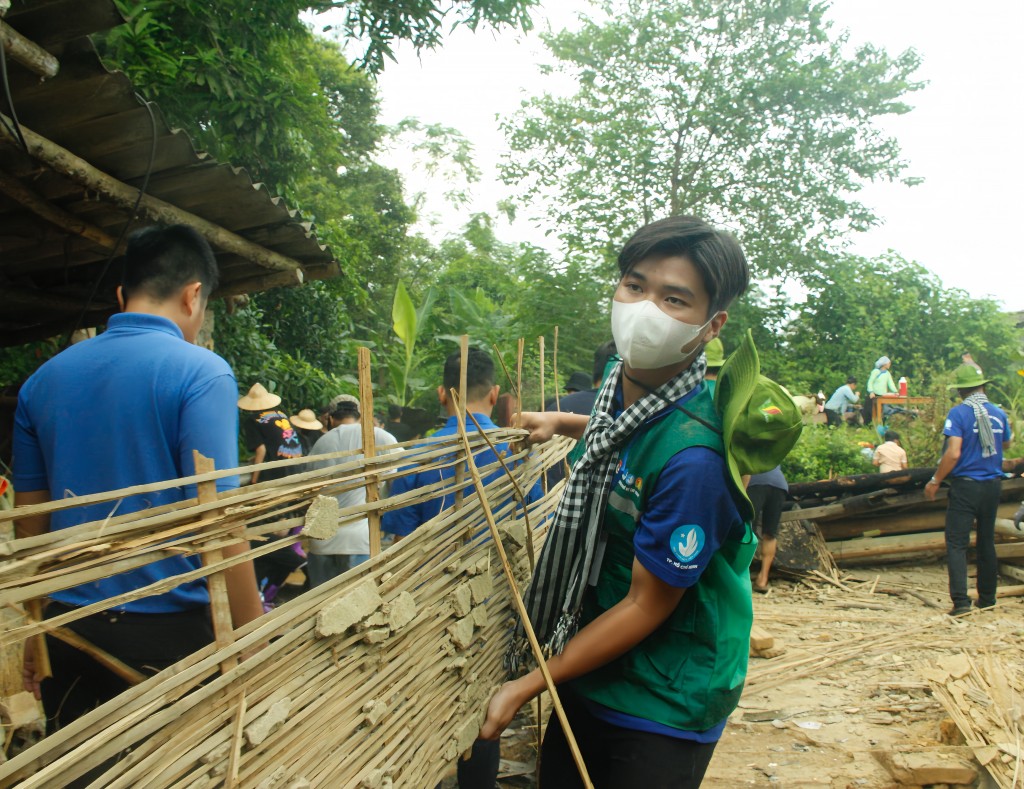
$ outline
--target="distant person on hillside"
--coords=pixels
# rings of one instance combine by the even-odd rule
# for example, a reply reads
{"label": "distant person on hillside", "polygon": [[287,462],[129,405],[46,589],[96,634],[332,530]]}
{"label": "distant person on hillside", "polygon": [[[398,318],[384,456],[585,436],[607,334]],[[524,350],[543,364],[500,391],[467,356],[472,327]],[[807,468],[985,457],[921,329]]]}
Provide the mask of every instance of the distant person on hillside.
{"label": "distant person on hillside", "polygon": [[925,498],[934,500],[941,482],[947,478],[950,482],[945,531],[950,596],[954,607],[947,613],[955,617],[972,609],[967,590],[967,558],[972,528],[976,525],[977,585],[979,609],[991,607],[996,604],[997,560],[994,537],[995,523],[1001,492],[1003,450],[1012,440],[1011,426],[1005,412],[988,401],[984,386],[991,381],[974,364],[963,364],[955,371],[955,381],[949,388],[956,389],[963,402],[949,410],[943,430],[947,443],[935,473],[925,487]]}
{"label": "distant person on hillside", "polygon": [[888,429],[884,435],[884,442],[875,451],[872,463],[879,468],[880,473],[902,470],[908,468],[908,457],[900,442],[900,437],[898,433]]}
{"label": "distant person on hillside", "polygon": [[857,381],[856,377],[851,376],[846,379],[846,384],[836,389],[824,406],[828,426],[840,426],[844,420],[849,420],[856,415],[856,410],[852,407],[860,401],[859,393],[855,388]]}

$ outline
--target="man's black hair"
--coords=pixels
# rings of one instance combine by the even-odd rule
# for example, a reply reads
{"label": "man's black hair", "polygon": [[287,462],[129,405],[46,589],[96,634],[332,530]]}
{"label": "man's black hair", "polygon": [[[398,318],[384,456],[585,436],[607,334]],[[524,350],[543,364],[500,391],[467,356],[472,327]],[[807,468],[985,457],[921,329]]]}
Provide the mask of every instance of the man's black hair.
{"label": "man's black hair", "polygon": [[388,409],[388,418],[393,421],[397,421],[401,419],[403,414],[403,409],[401,405],[395,404],[389,404]]}
{"label": "man's black hair", "polygon": [[597,348],[594,354],[592,375],[592,379],[595,385],[599,385],[603,378],[605,369],[610,358],[615,355],[617,351],[614,340],[609,340]]}
{"label": "man's black hair", "polygon": [[214,255],[208,243],[197,231],[186,225],[174,225],[166,227],[153,226],[134,232],[129,238],[125,254],[122,283],[125,300],[142,292],[156,301],[163,301],[172,297],[184,286],[197,281],[201,283],[201,297],[205,302],[219,285],[219,271]]}
{"label": "man's black hair", "polygon": [[334,410],[331,414],[332,418],[339,421],[346,418],[352,418],[359,419],[360,413],[358,404],[350,401],[341,401],[336,406]]}
{"label": "man's black hair", "polygon": [[855,384],[857,381],[856,377],[852,376],[849,376],[845,382],[849,385]]}
{"label": "man's black hair", "polygon": [[883,436],[885,441],[896,441],[900,440],[900,435],[895,431],[891,430],[887,430]]}
{"label": "man's black hair", "polygon": [[727,308],[732,301],[746,290],[750,277],[749,269],[743,252],[737,240],[729,233],[715,229],[700,219],[690,216],[673,216],[650,223],[639,230],[627,241],[618,257],[619,276],[624,276],[642,261],[653,258],[657,259],[673,256],[682,256],[691,261],[701,275],[709,300],[708,316]]}
{"label": "man's black hair", "polygon": [[[468,351],[467,362],[467,388],[466,397],[468,401],[475,401],[485,396],[494,385],[494,362],[489,354],[477,348],[470,347]],[[459,392],[461,363],[461,352],[458,351],[447,357],[444,368],[443,383],[446,392],[454,389]]]}

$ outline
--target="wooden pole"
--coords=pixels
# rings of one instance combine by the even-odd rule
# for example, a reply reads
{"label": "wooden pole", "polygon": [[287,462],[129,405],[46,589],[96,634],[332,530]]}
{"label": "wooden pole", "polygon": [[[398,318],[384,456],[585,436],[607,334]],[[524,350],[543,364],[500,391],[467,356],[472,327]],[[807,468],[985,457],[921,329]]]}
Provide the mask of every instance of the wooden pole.
{"label": "wooden pole", "polygon": [[27,209],[54,225],[73,234],[81,237],[108,251],[115,250],[116,239],[100,228],[55,205],[6,172],[0,170],[0,191]]}
{"label": "wooden pole", "polygon": [[[363,456],[368,459],[375,457],[375,434],[373,422],[373,400],[370,350],[365,347],[359,347],[357,356]],[[374,508],[368,512],[369,548],[371,557],[377,556],[381,550],[381,519],[379,509]],[[379,483],[377,474],[367,474],[365,478],[365,492],[367,504],[371,505],[379,500]]]}
{"label": "wooden pole", "polygon": [[[545,351],[545,339],[543,335],[539,335],[538,340],[540,368],[539,379],[540,403],[540,412],[545,411],[546,407],[545,374],[546,356]],[[547,495],[548,491],[548,473],[541,474],[543,495]],[[555,380],[556,394],[558,387],[557,377]],[[556,402],[556,411],[558,409]]]}
{"label": "wooden pole", "polygon": [[554,394],[556,407],[556,411],[560,411],[560,381],[558,375],[557,358],[558,360],[558,346],[559,328],[556,324],[554,328],[552,365],[553,369],[552,375],[555,387]]}
{"label": "wooden pole", "polygon": [[[225,573],[221,571],[210,574],[207,578],[211,609],[211,615],[216,645],[218,649],[231,646],[235,640]],[[198,500],[200,504],[215,502],[218,498],[215,481],[211,480],[197,484]],[[214,460],[203,455],[197,450],[192,450],[196,474],[212,473],[215,469]],[[205,567],[222,561],[224,552],[219,548],[212,548],[203,552],[201,561]],[[237,658],[233,656],[225,659],[221,666],[222,673],[226,673],[237,666]]]}
{"label": "wooden pole", "polygon": [[51,78],[57,75],[60,67],[59,60],[44,49],[16,31],[0,19],[0,42],[8,56],[42,78]]}
{"label": "wooden pole", "polygon": [[522,372],[524,352],[524,339],[519,337],[517,348],[517,374],[516,381],[517,403],[517,412],[522,413]]}
{"label": "wooden pole", "polygon": [[[460,423],[464,423],[466,418],[466,392],[468,385],[468,335],[463,334],[460,338],[460,361],[459,396],[454,402],[457,417]],[[462,485],[465,475],[465,466],[468,461],[468,455],[463,455],[455,468],[455,478],[457,489],[455,493],[454,506],[457,511],[462,506],[464,496]]]}
{"label": "wooden pole", "polygon": [[[529,616],[517,586],[515,578],[504,548],[481,478],[474,462],[470,461],[468,465],[473,479],[474,487],[490,531],[491,538],[500,558],[513,600],[546,686],[551,695],[553,707],[561,726],[585,787],[594,788],[563,707],[556,687],[548,669],[544,655],[531,624]],[[468,456],[470,447],[464,423],[459,422],[459,434]]]}
{"label": "wooden pole", "polygon": [[[209,221],[150,195],[143,195],[139,204],[139,211],[151,220],[162,223],[190,225],[215,248],[234,254],[267,270],[288,271],[302,267],[297,261],[249,241]],[[33,158],[46,164],[60,174],[97,193],[123,209],[132,211],[139,196],[139,190],[120,181],[21,124],[21,130],[28,146],[28,152]],[[20,148],[20,142],[7,128],[4,123],[0,123],[0,139]],[[0,118],[13,128],[12,120],[0,112]]]}

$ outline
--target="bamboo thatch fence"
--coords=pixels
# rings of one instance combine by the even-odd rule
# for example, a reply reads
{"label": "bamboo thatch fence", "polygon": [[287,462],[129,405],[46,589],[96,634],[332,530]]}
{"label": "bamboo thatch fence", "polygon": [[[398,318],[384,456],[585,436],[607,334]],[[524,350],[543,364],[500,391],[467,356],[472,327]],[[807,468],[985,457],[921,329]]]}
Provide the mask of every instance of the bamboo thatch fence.
{"label": "bamboo thatch fence", "polygon": [[[174,555],[201,556],[204,567],[45,621],[16,622],[0,633],[0,645],[12,645],[99,610],[163,591],[194,577],[208,577],[217,641],[126,692],[0,765],[0,786],[48,787],[87,777],[96,787],[176,787],[433,786],[472,744],[482,722],[486,700],[503,678],[502,659],[512,617],[512,594],[485,518],[485,501],[493,512],[512,573],[524,583],[561,490],[558,485],[527,507],[521,495],[566,455],[570,442],[561,439],[531,451],[517,450],[479,473],[503,472],[484,489],[465,473],[428,488],[339,510],[334,495],[428,467],[461,469],[472,452],[525,435],[514,430],[471,430],[467,437],[398,445],[400,453],[345,452],[315,457],[337,465],[308,471],[308,459],[269,462],[253,468],[296,467],[290,476],[218,494],[215,480],[240,473],[240,469],[206,471],[187,478],[18,509],[20,517],[102,502],[111,506],[107,519],[0,545],[0,606],[20,608],[51,593]],[[226,614],[223,570],[301,539],[298,535],[266,543],[267,534],[300,525],[308,535],[368,517],[373,525],[384,510],[455,492],[455,504],[402,541],[353,570],[286,603],[236,631],[216,627]],[[199,495],[176,505],[118,516],[116,503],[124,496],[195,484]],[[222,549],[244,538],[252,544],[248,553],[225,559]],[[0,513],[0,524],[13,518],[9,511]]]}

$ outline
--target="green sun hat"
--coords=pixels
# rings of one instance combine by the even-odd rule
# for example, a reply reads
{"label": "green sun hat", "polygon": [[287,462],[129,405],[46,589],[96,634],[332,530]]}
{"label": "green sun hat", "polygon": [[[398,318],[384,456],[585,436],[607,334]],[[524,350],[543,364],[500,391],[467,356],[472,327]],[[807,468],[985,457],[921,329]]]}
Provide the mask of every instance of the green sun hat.
{"label": "green sun hat", "polygon": [[723,435],[731,481],[740,492],[745,491],[742,476],[766,472],[779,465],[797,442],[803,427],[802,414],[785,387],[760,374],[759,358],[749,329],[738,348],[725,362],[719,375],[715,393],[715,405],[722,417]]}
{"label": "green sun hat", "polygon": [[720,338],[716,337],[705,345],[704,352],[706,356],[706,363],[708,368],[721,368],[725,362],[724,347]]}
{"label": "green sun hat", "polygon": [[965,363],[959,366],[954,373],[954,383],[947,386],[948,389],[971,389],[991,382],[991,379],[986,378],[980,368],[974,365]]}

